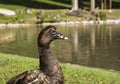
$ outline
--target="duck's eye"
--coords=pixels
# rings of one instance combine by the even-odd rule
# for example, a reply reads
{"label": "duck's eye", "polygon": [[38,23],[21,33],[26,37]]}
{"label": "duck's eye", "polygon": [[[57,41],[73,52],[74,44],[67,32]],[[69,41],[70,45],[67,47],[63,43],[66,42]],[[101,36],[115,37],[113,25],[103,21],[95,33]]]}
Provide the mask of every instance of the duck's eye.
{"label": "duck's eye", "polygon": [[52,31],[51,29],[50,34],[53,35],[57,34],[57,32],[53,30]]}

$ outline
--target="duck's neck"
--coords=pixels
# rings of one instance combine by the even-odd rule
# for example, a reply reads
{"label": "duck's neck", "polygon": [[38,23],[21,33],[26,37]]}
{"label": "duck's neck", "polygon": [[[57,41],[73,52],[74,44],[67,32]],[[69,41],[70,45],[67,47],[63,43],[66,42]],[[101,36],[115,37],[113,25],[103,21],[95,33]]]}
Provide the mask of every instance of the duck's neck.
{"label": "duck's neck", "polygon": [[49,46],[47,47],[39,47],[39,51],[40,57],[39,55],[40,59],[40,70],[44,72],[45,74],[49,75],[53,75],[57,73],[59,69],[60,71],[61,69],[58,62],[56,58],[53,54],[49,48]]}

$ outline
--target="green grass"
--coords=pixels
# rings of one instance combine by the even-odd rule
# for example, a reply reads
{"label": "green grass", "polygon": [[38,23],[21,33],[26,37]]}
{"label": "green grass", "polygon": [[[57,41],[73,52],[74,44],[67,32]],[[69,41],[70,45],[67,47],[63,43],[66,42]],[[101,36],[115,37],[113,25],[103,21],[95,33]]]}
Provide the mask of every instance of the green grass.
{"label": "green grass", "polygon": [[[79,18],[79,20],[84,19],[84,16],[83,18],[81,17],[77,18],[79,17],[71,17],[66,15],[65,13],[69,11],[63,12],[64,11],[59,11],[61,9],[71,9],[72,5],[71,4],[71,0],[0,0],[0,8],[4,8],[12,10],[16,12],[19,10],[24,12],[22,14],[18,14],[15,16],[10,16],[10,17],[8,16],[0,15],[0,23],[22,23],[20,22],[27,23],[36,23],[38,22],[34,19],[32,18],[35,18],[36,12],[37,11],[38,12],[38,10],[45,10],[46,12],[46,14],[41,18],[45,21],[42,22],[51,22],[66,21],[67,18],[67,21],[69,17],[70,21],[78,20]],[[120,8],[120,0],[112,0],[113,4],[112,3],[113,9],[115,8],[118,9]],[[117,16],[117,18],[119,17],[120,13],[115,11],[116,12],[109,13],[108,11],[107,13],[110,17]],[[37,10],[35,11],[34,10],[32,14],[26,14],[25,11],[26,8],[31,8],[35,10]],[[49,15],[52,17],[56,16],[56,14],[59,14],[61,16],[59,20],[53,19],[55,18],[48,18],[48,14]],[[89,6],[85,4],[85,7],[84,8],[88,7],[86,8],[90,7]],[[48,13],[48,10],[50,10],[52,9],[51,13],[50,11]],[[85,15],[85,19],[86,18],[88,17],[89,19],[89,16],[86,17]],[[58,11],[54,10],[57,9]]]}
{"label": "green grass", "polygon": [[13,10],[22,9],[28,8],[43,9],[62,9],[65,8],[63,9],[67,8],[71,8],[71,4],[69,3],[72,3],[68,0],[0,0],[0,6],[1,8],[5,8]]}
{"label": "green grass", "polygon": [[104,12],[107,16],[109,19],[109,17],[113,19],[119,19],[120,17],[120,10],[118,9],[114,9],[116,10],[112,10],[112,12],[109,12],[109,10],[103,10],[103,14]]}
{"label": "green grass", "polygon": [[[0,0],[0,6],[1,8],[5,8],[13,10],[22,9],[28,8],[43,9],[65,9],[68,8],[66,9],[70,8],[69,9],[73,6],[71,6],[71,0]],[[120,0],[112,0],[113,4],[112,3],[113,8],[118,8],[116,9],[120,8],[120,4],[119,6],[120,2]]]}
{"label": "green grass", "polygon": [[[64,64],[62,63],[61,65],[62,67],[65,79],[65,84],[120,84],[120,73],[119,73],[116,71],[110,71],[99,69],[85,67],[76,65]],[[18,56],[17,55],[13,55],[0,53],[0,84],[5,84],[7,80],[14,76],[15,76],[15,75],[27,70],[33,69],[37,69],[38,67],[38,59],[31,58]]]}
{"label": "green grass", "polygon": [[[28,23],[26,22],[29,21],[33,18],[35,17],[35,13],[31,14],[19,14],[15,16],[6,16],[0,15],[0,23],[20,23],[20,21],[24,20],[24,23]],[[32,21],[34,21],[33,19]]]}
{"label": "green grass", "polygon": [[[36,13],[35,11],[31,14],[26,14],[25,11],[26,8],[31,8],[36,10],[39,9],[70,9],[71,7],[70,1],[68,0],[55,0],[57,1],[51,0],[0,0],[0,8],[4,8],[12,10],[16,12],[20,10],[20,11],[24,11],[23,12],[22,14],[18,14],[15,16],[10,16],[10,17],[8,16],[0,15],[0,23],[18,23],[22,20],[24,20],[24,22],[28,22],[29,23],[31,22],[36,23],[33,21],[36,21],[32,18],[35,18]],[[48,19],[47,21],[49,21]]]}
{"label": "green grass", "polygon": [[[55,22],[66,21],[69,20],[67,21],[76,20],[80,20],[80,18],[71,16],[69,16],[65,13],[67,13],[67,10],[44,10],[44,13],[43,14],[39,14],[40,19],[38,20],[36,19],[36,15],[38,12],[38,10],[36,10],[31,14],[22,13],[24,14],[18,14],[15,16],[6,16],[0,15],[0,23],[20,23],[20,21],[24,21],[24,23],[31,23],[35,24],[36,22],[40,22],[42,20],[44,22]],[[58,16],[60,17],[56,18],[58,14]]]}

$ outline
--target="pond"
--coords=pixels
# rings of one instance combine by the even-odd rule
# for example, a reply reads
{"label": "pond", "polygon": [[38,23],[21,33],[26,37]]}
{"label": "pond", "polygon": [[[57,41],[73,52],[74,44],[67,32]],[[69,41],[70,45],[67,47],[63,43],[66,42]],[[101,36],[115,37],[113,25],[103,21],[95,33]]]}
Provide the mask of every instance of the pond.
{"label": "pond", "polygon": [[[69,38],[69,40],[58,40],[54,41],[51,45],[51,48],[55,55],[59,61],[65,63],[78,64],[84,66],[99,68],[116,70],[120,71],[120,29],[120,25],[104,25],[106,24],[100,25],[87,25],[78,24],[74,25],[57,25],[55,26],[59,28],[57,29]],[[18,55],[31,57],[38,58],[37,41],[37,36],[39,32],[45,26],[41,26],[37,27],[33,27],[23,28],[25,27],[17,28],[1,28],[0,31],[0,52],[13,54]]]}

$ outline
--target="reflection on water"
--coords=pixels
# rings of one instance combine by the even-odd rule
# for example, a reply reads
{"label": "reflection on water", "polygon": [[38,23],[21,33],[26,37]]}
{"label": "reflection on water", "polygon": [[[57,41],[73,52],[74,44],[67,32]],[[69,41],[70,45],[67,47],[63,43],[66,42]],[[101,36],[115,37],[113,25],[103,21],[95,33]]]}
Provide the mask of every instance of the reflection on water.
{"label": "reflection on water", "polygon": [[[69,37],[69,40],[65,41],[61,40],[54,41],[51,45],[51,47],[53,51],[57,57],[59,61],[68,63],[84,65],[85,66],[96,67],[108,69],[120,70],[119,66],[120,62],[120,29],[119,27],[120,25],[84,25],[76,24],[78,25],[74,25],[68,26],[69,25],[61,26],[57,26],[59,31]],[[42,27],[37,28],[37,27],[35,28],[16,28],[10,29],[8,28],[4,29],[0,29],[0,51],[3,52],[8,53],[15,54],[32,57],[38,57],[37,44],[36,45],[37,36]]]}

